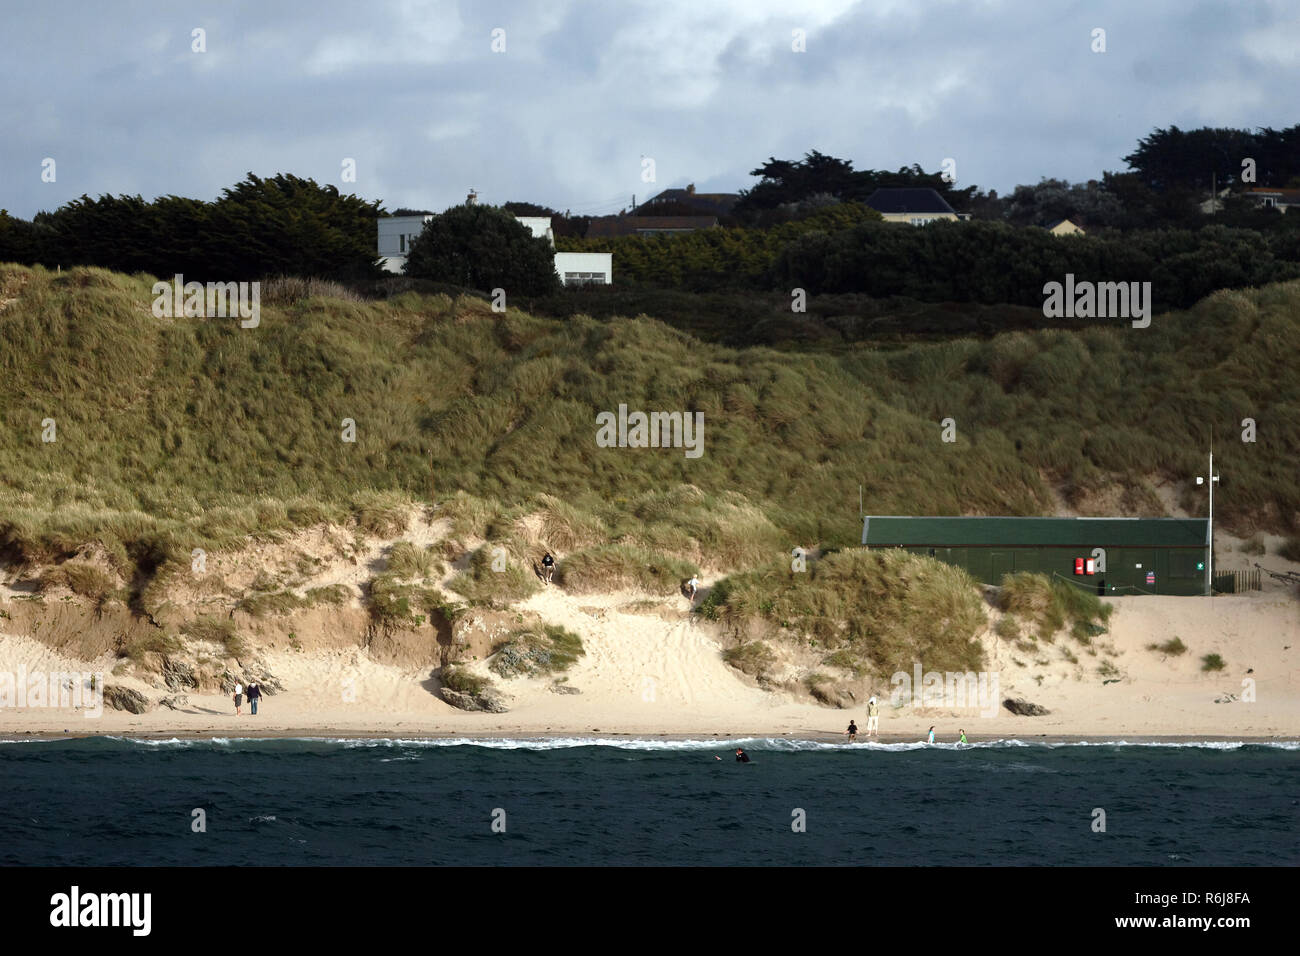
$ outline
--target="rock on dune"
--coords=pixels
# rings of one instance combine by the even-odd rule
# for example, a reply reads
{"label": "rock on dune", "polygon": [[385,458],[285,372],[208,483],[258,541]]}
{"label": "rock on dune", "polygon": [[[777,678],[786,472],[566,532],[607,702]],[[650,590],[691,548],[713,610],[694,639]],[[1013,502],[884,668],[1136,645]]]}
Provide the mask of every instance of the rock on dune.
{"label": "rock on dune", "polygon": [[138,691],[115,685],[110,685],[104,687],[103,696],[104,702],[113,709],[124,710],[134,714],[143,714],[150,710],[152,706],[148,698]]}
{"label": "rock on dune", "polygon": [[471,711],[484,711],[494,713],[505,713],[508,709],[502,697],[498,694],[491,692],[485,692],[477,694],[469,694],[442,687],[439,691],[441,698],[447,703],[462,710]]}

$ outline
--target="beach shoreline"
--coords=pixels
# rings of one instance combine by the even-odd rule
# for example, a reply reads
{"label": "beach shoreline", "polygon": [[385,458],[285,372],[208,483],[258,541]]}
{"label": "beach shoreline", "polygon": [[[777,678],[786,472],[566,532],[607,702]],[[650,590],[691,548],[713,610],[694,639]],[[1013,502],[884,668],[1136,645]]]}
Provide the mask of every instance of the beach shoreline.
{"label": "beach shoreline", "polygon": [[[285,740],[327,742],[348,741],[439,741],[494,742],[498,741],[545,742],[576,739],[594,745],[632,741],[711,742],[782,740],[826,744],[848,744],[844,734],[827,731],[758,731],[738,733],[703,731],[696,733],[660,733],[576,730],[423,730],[406,732],[351,728],[314,728],[263,730],[242,730],[236,734],[215,733],[211,730],[176,728],[112,733],[35,731],[0,731],[0,743],[108,738],[146,741],[187,740]],[[993,743],[1017,741],[1027,744],[1116,744],[1139,745],[1300,743],[1300,734],[1251,735],[1151,734],[1062,734],[1058,733],[984,734],[967,732],[967,744]],[[921,744],[926,740],[912,734],[890,733],[867,739],[860,736],[851,746]],[[938,739],[935,746],[956,744],[955,740]]]}

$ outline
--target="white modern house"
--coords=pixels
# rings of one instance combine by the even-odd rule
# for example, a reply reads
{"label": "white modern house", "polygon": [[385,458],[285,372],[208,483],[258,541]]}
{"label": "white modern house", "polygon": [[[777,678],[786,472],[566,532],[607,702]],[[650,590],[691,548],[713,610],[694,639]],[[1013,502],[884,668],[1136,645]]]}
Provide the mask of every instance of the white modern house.
{"label": "white modern house", "polygon": [[412,243],[422,230],[424,226],[434,216],[428,215],[386,217],[378,219],[377,249],[381,267],[389,272],[400,273],[403,268]]}
{"label": "white modern house", "polygon": [[[412,243],[433,215],[421,215],[384,217],[378,220],[377,249],[382,269],[401,274]],[[555,252],[554,257],[555,271],[565,285],[600,284],[612,284],[612,253],[574,252]],[[555,243],[550,217],[515,217],[538,238],[545,238],[554,249]],[[468,201],[472,204],[477,198],[472,192]]]}

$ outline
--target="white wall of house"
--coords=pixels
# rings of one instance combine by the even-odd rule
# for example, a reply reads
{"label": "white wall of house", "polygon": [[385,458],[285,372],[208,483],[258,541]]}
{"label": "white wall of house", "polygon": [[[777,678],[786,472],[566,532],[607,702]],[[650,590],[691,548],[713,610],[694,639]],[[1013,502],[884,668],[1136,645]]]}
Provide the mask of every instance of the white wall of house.
{"label": "white wall of house", "polygon": [[535,238],[545,238],[554,249],[555,242],[550,217],[516,217],[519,222],[529,228]]}
{"label": "white wall of house", "polygon": [[883,221],[890,222],[906,223],[916,226],[922,226],[938,220],[946,220],[955,221],[959,219],[958,215],[954,213],[936,213],[932,212],[922,213],[904,212],[900,213],[882,213]]}
{"label": "white wall of house", "polygon": [[555,257],[555,270],[565,285],[576,285],[588,283],[605,284],[612,284],[612,253],[572,252],[556,252]]}
{"label": "white wall of house", "polygon": [[[391,273],[402,273],[413,240],[418,236],[433,215],[384,217],[378,220],[377,254],[382,268]],[[557,252],[554,257],[555,271],[565,284],[612,283],[612,253],[585,253]],[[554,248],[554,237],[550,217],[516,217],[538,238],[545,238]]]}
{"label": "white wall of house", "polygon": [[377,254],[381,261],[381,267],[390,272],[401,273],[412,242],[420,234],[425,224],[434,217],[430,215],[418,215],[416,216],[386,217],[377,220]]}

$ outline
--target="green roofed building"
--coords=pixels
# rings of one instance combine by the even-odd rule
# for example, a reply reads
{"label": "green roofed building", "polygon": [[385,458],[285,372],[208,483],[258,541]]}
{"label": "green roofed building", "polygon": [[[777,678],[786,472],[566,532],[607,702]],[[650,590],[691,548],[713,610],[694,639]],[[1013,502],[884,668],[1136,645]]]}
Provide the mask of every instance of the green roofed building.
{"label": "green roofed building", "polygon": [[999,585],[1006,574],[1028,571],[1059,577],[1100,594],[1113,596],[1138,594],[1199,595],[1206,593],[1209,552],[1209,522],[1205,519],[1136,518],[967,517],[866,516],[863,520],[862,544],[869,548],[901,548],[964,568],[978,581]]}

